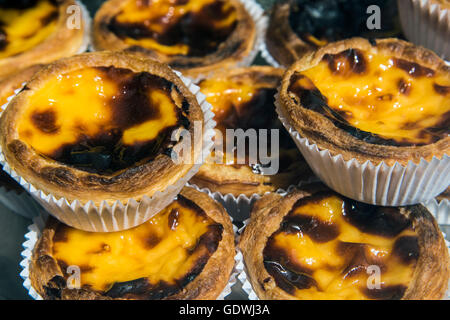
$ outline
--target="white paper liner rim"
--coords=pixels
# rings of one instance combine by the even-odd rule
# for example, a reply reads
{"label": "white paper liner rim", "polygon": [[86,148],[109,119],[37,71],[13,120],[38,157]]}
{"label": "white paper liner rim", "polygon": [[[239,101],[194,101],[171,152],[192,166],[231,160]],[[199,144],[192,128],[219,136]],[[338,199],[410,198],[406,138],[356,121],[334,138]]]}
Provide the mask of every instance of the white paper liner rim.
{"label": "white paper liner rim", "polygon": [[369,160],[361,164],[356,158],[346,161],[340,154],[333,156],[328,149],[320,149],[317,145],[302,137],[289,122],[279,104],[279,96],[277,92],[275,106],[280,120],[291,136],[311,168],[318,177],[332,189],[348,197],[358,201],[381,206],[398,206],[415,204],[424,202],[435,197],[446,189],[450,180],[450,157],[445,153],[441,160],[434,156],[429,162],[422,158],[417,165],[410,160],[406,167],[397,162],[391,167],[383,161],[376,165]]}
{"label": "white paper liner rim", "polygon": [[[7,163],[0,145],[0,163],[5,171],[21,185],[24,189],[35,197],[42,206],[59,220],[73,227],[88,231],[101,232],[117,231],[132,228],[148,220],[155,214],[160,211],[170,203],[174,197],[200,168],[200,164],[195,163],[189,171],[173,185],[169,185],[165,190],[156,192],[150,197],[144,195],[139,202],[134,199],[128,199],[126,203],[116,200],[112,205],[103,199],[98,206],[92,201],[82,202],[78,200],[69,201],[65,198],[56,198],[54,195],[45,193],[29,183],[15,172]],[[174,70],[175,74],[180,77],[183,83],[196,98],[204,114],[203,143],[201,164],[202,164],[210,153],[213,143],[215,123],[211,105],[206,101],[206,97],[200,91],[199,87],[194,84],[191,79],[182,76],[180,72]],[[0,115],[4,111],[11,100],[22,88],[15,90],[14,95],[8,98],[8,102],[0,107]],[[141,213],[141,206],[144,207],[145,215]],[[119,214],[122,219],[123,223],[119,225]],[[106,216],[110,221],[105,221]]]}
{"label": "white paper liner rim", "polygon": [[[40,235],[41,231],[45,226],[45,218],[38,216],[33,219],[33,224],[28,226],[28,232],[24,235],[25,239],[24,243],[22,244],[23,250],[21,253],[22,258],[23,258],[19,264],[22,269],[20,276],[23,280],[23,287],[27,290],[29,295],[35,300],[43,300],[39,293],[32,287],[29,275],[29,264],[31,260],[34,247]],[[215,300],[223,300],[232,293],[232,287],[237,283],[237,277],[243,272],[242,255],[236,248],[236,254],[234,258],[235,263],[231,272],[229,280],[223,290]],[[236,226],[233,225],[233,230],[236,235],[237,230]]]}

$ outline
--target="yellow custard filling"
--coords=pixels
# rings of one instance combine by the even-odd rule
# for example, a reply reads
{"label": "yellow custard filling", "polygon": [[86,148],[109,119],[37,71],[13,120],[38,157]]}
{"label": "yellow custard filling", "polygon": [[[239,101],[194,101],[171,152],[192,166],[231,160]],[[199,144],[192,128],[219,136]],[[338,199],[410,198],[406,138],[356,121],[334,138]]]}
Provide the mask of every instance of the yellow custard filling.
{"label": "yellow custard filling", "polygon": [[[206,216],[203,211],[189,200],[182,198],[174,202],[147,222],[133,229],[110,233],[90,233],[64,226],[59,227],[54,236],[53,251],[53,256],[59,263],[65,273],[68,266],[77,266],[81,269],[80,286],[107,294],[114,297],[117,289],[123,285],[120,296],[126,298],[156,298],[175,293],[199,274],[210,257],[216,249],[221,238],[222,227]],[[144,293],[135,291],[133,287],[126,289],[126,283],[139,279],[141,287],[147,288]]]}
{"label": "yellow custard filling", "polygon": [[[113,161],[113,168],[122,168],[132,164],[132,159],[146,158],[156,151],[166,136],[170,139],[171,129],[179,125],[180,105],[172,97],[171,83],[164,79],[144,72],[136,73],[130,70],[111,67],[89,67],[56,76],[47,81],[27,98],[27,104],[18,121],[19,138],[41,154],[62,162],[76,165],[80,154],[86,156],[95,153],[107,157],[106,162]],[[89,161],[96,161],[90,157],[84,165],[89,165]]]}
{"label": "yellow custard filling", "polygon": [[448,72],[435,71],[405,60],[394,58],[383,54],[356,50],[348,50],[336,55],[325,55],[321,62],[313,67],[298,73],[291,83],[290,90],[299,97],[304,107],[315,109],[307,95],[305,90],[318,90],[324,99],[324,103],[336,113],[321,111],[340,123],[344,123],[363,131],[374,134],[385,140],[390,140],[397,144],[416,145],[432,143],[450,134],[449,122],[450,110],[450,77]]}
{"label": "yellow custard filling", "polygon": [[[328,194],[299,202],[284,219],[279,230],[270,237],[264,251],[264,262],[267,270],[276,279],[278,286],[299,299],[400,299],[412,278],[418,254],[417,235],[407,220],[396,221],[397,211],[389,218],[391,211],[383,212],[365,205],[352,212],[348,210],[354,203],[347,203],[340,196]],[[376,272],[377,267],[380,272],[378,278]]]}
{"label": "yellow custard filling", "polygon": [[58,8],[48,0],[40,0],[35,6],[25,9],[0,8],[0,59],[16,55],[29,50],[33,48],[42,42],[54,32],[56,27],[58,12]]}
{"label": "yellow custard filling", "polygon": [[[211,50],[218,47],[220,41],[230,33],[233,28],[237,18],[235,10],[229,2],[220,0],[188,0],[182,1],[160,0],[145,1],[139,0],[129,0],[124,2],[119,13],[114,18],[109,28],[131,46],[138,46],[157,51],[167,55],[189,55],[192,50]],[[197,36],[201,33],[202,37]],[[202,48],[204,46],[209,48]]]}

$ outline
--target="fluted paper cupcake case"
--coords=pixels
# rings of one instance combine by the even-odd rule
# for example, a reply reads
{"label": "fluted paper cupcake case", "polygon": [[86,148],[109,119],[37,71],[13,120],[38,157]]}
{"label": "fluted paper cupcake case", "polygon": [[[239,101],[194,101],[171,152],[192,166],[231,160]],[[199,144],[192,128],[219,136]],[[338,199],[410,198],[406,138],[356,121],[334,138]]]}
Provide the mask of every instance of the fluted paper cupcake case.
{"label": "fluted paper cupcake case", "polygon": [[405,166],[397,162],[391,167],[384,162],[374,165],[370,160],[360,164],[355,158],[348,161],[343,159],[342,155],[332,155],[329,150],[322,150],[315,144],[302,137],[290,124],[283,112],[278,102],[278,95],[277,93],[275,106],[280,120],[293,138],[297,146],[316,175],[333,190],[345,196],[358,201],[383,206],[401,206],[421,203],[434,198],[448,187],[450,180],[450,157],[446,155],[441,159],[434,157],[429,162],[423,159],[417,164],[411,161]]}
{"label": "fluted paper cupcake case", "polygon": [[[255,42],[252,49],[249,54],[240,61],[236,63],[235,67],[246,67],[251,65],[256,57],[261,48],[261,44],[264,43],[264,40],[268,23],[268,19],[265,12],[259,4],[254,0],[240,0],[240,1],[253,20],[255,24]],[[194,83],[197,83],[204,79],[209,77],[214,74],[218,70],[212,70],[211,72],[203,74],[199,74],[194,77],[190,76]]]}
{"label": "fluted paper cupcake case", "polygon": [[397,0],[399,9],[400,19],[404,33],[407,39],[416,44],[429,48],[445,59],[450,59],[450,8],[444,9],[437,1],[429,0]]}
{"label": "fluted paper cupcake case", "polygon": [[[194,188],[199,191],[206,193],[212,198],[223,205],[226,210],[232,218],[236,221],[242,222],[249,218],[251,209],[255,201],[261,198],[265,194],[259,194],[255,193],[250,196],[247,196],[243,194],[236,196],[232,194],[223,194],[219,192],[214,192],[207,188],[201,188],[198,186],[189,182],[188,185]],[[280,188],[274,192],[279,194],[284,195],[294,188],[306,184],[319,181],[315,176],[311,176],[307,179],[302,181],[295,185],[291,185],[285,189]]]}
{"label": "fluted paper cupcake case", "polygon": [[282,67],[281,64],[276,61],[273,57],[268,50],[265,40],[261,42],[260,49],[261,55],[266,62],[270,65],[274,67],[278,68]]}
{"label": "fluted paper cupcake case", "polygon": [[[50,213],[59,220],[68,225],[82,230],[94,232],[108,232],[124,230],[137,226],[145,222],[172,202],[174,198],[198,170],[201,164],[195,163],[191,169],[180,179],[175,184],[168,186],[164,191],[158,191],[150,197],[144,195],[139,202],[134,199],[128,199],[125,204],[118,200],[111,204],[104,200],[97,206],[93,201],[81,202],[77,200],[70,201],[63,197],[57,198],[51,194],[47,194],[37,188],[18,175],[15,171],[10,168],[0,148],[0,163],[3,167],[4,171],[11,175],[23,188],[33,195],[38,202]],[[213,145],[212,139],[215,134],[214,128],[216,124],[214,120],[214,114],[211,110],[211,105],[206,101],[206,97],[199,91],[199,87],[193,84],[191,80],[182,76],[179,72],[175,71],[189,90],[195,95],[204,114],[204,126],[202,156],[202,164],[209,153]]]}
{"label": "fluted paper cupcake case", "polygon": [[[21,253],[22,259],[19,265],[21,268],[20,276],[23,280],[23,285],[33,299],[38,300],[43,300],[39,293],[32,287],[29,275],[29,264],[31,260],[33,250],[42,230],[44,229],[47,216],[44,212],[43,215],[35,217],[32,224],[28,227],[28,231],[25,235],[25,241],[22,245],[24,250]],[[242,265],[242,257],[241,253],[237,251],[234,259],[235,261],[235,265],[233,269],[228,282],[217,298],[217,300],[223,300],[232,293],[232,287],[237,283],[237,276],[243,272]],[[236,234],[237,230],[236,227],[233,224],[233,230]]]}
{"label": "fluted paper cupcake case", "polygon": [[[241,284],[243,290],[247,295],[249,300],[260,300],[255,291],[254,291],[248,276],[242,254],[238,248],[238,250],[240,255],[238,265],[239,263],[239,269],[243,271],[237,277]],[[425,205],[430,212],[434,215],[439,224],[447,224],[450,219],[450,207],[447,207],[446,211],[443,210],[440,212],[441,216],[441,221],[448,221],[439,223],[438,216],[435,215],[433,205],[429,205]],[[450,280],[449,278],[448,290],[444,295],[443,300],[450,300]],[[446,233],[442,232],[443,235],[450,254],[450,242],[447,240],[450,240],[450,234],[447,238]],[[246,220],[243,227],[238,230],[238,238],[242,233],[250,220]]]}
{"label": "fluted paper cupcake case", "polygon": [[84,33],[83,40],[82,44],[79,49],[76,53],[79,54],[84,52],[87,51],[91,44],[91,26],[92,20],[90,16],[89,12],[85,6],[81,1],[76,0],[76,4],[80,7],[81,10],[82,18],[85,24],[84,29]]}

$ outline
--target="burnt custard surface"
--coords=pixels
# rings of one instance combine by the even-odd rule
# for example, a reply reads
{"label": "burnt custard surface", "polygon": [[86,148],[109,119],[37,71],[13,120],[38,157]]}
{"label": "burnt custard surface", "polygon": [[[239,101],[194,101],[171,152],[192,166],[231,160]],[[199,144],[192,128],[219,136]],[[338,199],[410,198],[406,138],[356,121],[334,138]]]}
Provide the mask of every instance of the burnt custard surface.
{"label": "burnt custard surface", "polygon": [[[278,230],[269,237],[263,252],[264,265],[269,274],[274,277],[277,286],[289,294],[300,299],[401,299],[411,281],[419,255],[418,237],[409,219],[399,213],[398,209],[378,207],[360,203],[340,196],[330,191],[324,191],[297,201],[291,210],[283,219]],[[372,283],[369,277],[372,273],[368,272],[370,265],[380,268],[380,288],[369,289],[367,282]]]}
{"label": "burnt custard surface", "polygon": [[357,138],[371,144],[394,146],[420,146],[432,144],[450,135],[450,79],[449,72],[445,72],[440,69],[435,70],[404,58],[398,58],[382,52],[375,53],[359,49],[350,48],[335,54],[325,54],[319,63],[305,70],[294,72],[290,79],[288,94],[305,108],[319,113],[326,117],[337,127]]}
{"label": "burnt custard surface", "polygon": [[130,69],[111,66],[102,66],[98,67],[86,67],[58,75],[46,82],[27,99],[26,105],[17,125],[19,139],[30,146],[38,153],[43,156],[84,171],[101,174],[112,174],[141,163],[147,162],[168,148],[172,131],[178,127],[189,126],[185,113],[180,106],[187,105],[187,101],[177,94],[178,90],[174,84],[164,78],[145,72],[134,72]]}
{"label": "burnt custard surface", "polygon": [[130,46],[136,46],[157,51],[163,54],[171,56],[175,55],[190,56],[204,56],[216,51],[219,45],[226,40],[236,27],[237,20],[236,11],[230,2],[222,0],[177,0],[173,1],[167,0],[129,0],[123,2],[119,12],[104,25],[107,29]]}
{"label": "burnt custard surface", "polygon": [[[180,195],[177,200],[147,222],[133,229],[125,231],[109,233],[91,233],[78,230],[59,223],[53,237],[53,256],[64,274],[68,266],[75,265],[79,267],[81,271],[80,284],[82,289],[93,291],[103,296],[120,299],[163,299],[178,293],[200,274],[211,256],[215,253],[222,238],[223,226],[213,220],[196,203]],[[47,298],[61,298],[56,291],[45,287]]]}
{"label": "burnt custard surface", "polygon": [[46,39],[55,31],[59,14],[57,1],[51,0],[38,0],[16,1],[9,0],[0,2],[0,59],[18,55],[33,48],[41,43]]}

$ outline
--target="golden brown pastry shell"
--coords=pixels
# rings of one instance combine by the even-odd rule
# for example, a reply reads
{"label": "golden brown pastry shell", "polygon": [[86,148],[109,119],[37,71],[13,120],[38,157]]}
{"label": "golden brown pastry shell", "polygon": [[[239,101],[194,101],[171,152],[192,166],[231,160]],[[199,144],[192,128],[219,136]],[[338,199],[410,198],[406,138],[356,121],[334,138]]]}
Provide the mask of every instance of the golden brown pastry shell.
{"label": "golden brown pastry shell", "polygon": [[89,35],[89,26],[82,13],[81,18],[81,29],[68,29],[67,22],[70,15],[67,11],[68,7],[74,5],[78,5],[75,0],[58,0],[59,10],[59,15],[54,32],[45,40],[30,50],[24,52],[17,55],[11,56],[0,60],[0,79],[10,76],[12,74],[35,64],[48,63],[64,57],[70,56],[79,52],[80,48],[87,43]]}
{"label": "golden brown pastry shell", "polygon": [[270,12],[270,17],[265,40],[267,49],[273,58],[281,65],[285,67],[289,67],[293,63],[304,55],[314,50],[312,46],[301,39],[297,35],[292,29],[289,22],[290,8],[291,5],[289,0],[285,0],[281,1],[277,1],[272,8]]}
{"label": "golden brown pastry shell", "polygon": [[[222,238],[214,254],[211,256],[200,274],[179,292],[164,299],[191,300],[201,300],[216,299],[223,290],[227,284],[234,266],[235,247],[234,242],[234,234],[230,218],[225,210],[222,206],[207,195],[192,188],[186,187],[180,192],[181,195],[197,204],[207,215],[210,218],[223,226]],[[56,228],[59,223],[55,219],[51,219],[43,231],[41,236],[35,246],[30,263],[30,278],[33,288],[45,299],[47,298],[44,287],[48,287],[60,290],[62,300],[87,300],[110,299],[112,298],[105,296],[98,292],[84,288],[78,289],[69,289],[64,286],[58,286],[56,281],[52,281],[56,277],[64,277],[62,270],[53,256],[53,238]]]}
{"label": "golden brown pastry shell", "polygon": [[143,57],[152,58],[158,61],[169,64],[173,68],[180,71],[184,74],[193,78],[197,78],[222,69],[228,69],[237,65],[241,62],[251,53],[254,48],[256,40],[256,28],[255,23],[252,18],[243,5],[239,0],[228,0],[237,11],[237,24],[235,29],[225,42],[221,43],[215,52],[205,56],[197,57],[190,57],[179,55],[166,55],[156,51],[137,46],[131,46],[104,27],[120,10],[123,0],[110,0],[105,2],[97,12],[94,19],[93,30],[93,45],[96,50],[127,50],[135,53]]}
{"label": "golden brown pastry shell", "polygon": [[295,72],[308,69],[318,64],[325,54],[336,54],[351,48],[372,52],[377,52],[417,63],[433,70],[449,73],[450,69],[443,60],[431,51],[424,48],[415,46],[408,42],[393,38],[376,40],[376,46],[362,38],[354,38],[331,43],[303,57],[292,65],[285,74],[279,92],[278,103],[283,114],[291,126],[310,142],[316,144],[321,150],[326,149],[333,155],[341,155],[347,161],[356,158],[361,164],[368,160],[376,165],[383,161],[388,165],[392,165],[396,162],[406,166],[410,160],[418,164],[422,158],[430,162],[433,157],[442,159],[445,154],[450,154],[450,137],[446,137],[434,143],[421,146],[392,146],[372,144],[363,141],[336,127],[331,121],[321,114],[308,109],[298,104],[289,96],[288,91],[290,80]]}
{"label": "golden brown pastry shell", "polygon": [[[78,200],[85,202],[91,200],[97,205],[104,200],[111,202],[118,200],[126,202],[131,198],[138,200],[145,195],[152,196],[155,192],[164,190],[182,177],[192,168],[194,164],[175,164],[169,156],[160,154],[152,161],[134,166],[110,175],[101,175],[86,172],[42,156],[29,146],[21,141],[17,132],[16,123],[23,113],[28,98],[34,91],[39,89],[45,82],[61,73],[65,73],[85,67],[104,66],[112,66],[120,68],[127,68],[135,72],[145,71],[162,77],[175,84],[188,102],[190,107],[188,118],[189,122],[200,121],[204,125],[203,114],[196,98],[176,75],[165,65],[149,59],[143,60],[122,52],[110,52],[87,53],[63,59],[48,65],[36,74],[26,86],[10,103],[0,119],[0,144],[6,160],[12,169],[26,181],[47,194],[51,194],[58,198],[64,197],[69,200]],[[192,148],[191,159],[201,151],[201,144],[193,144]],[[194,136],[194,125],[189,128],[190,135]]]}
{"label": "golden brown pastry shell", "polygon": [[[266,270],[263,263],[263,251],[270,236],[279,229],[283,218],[287,215],[298,200],[320,191],[329,189],[320,184],[313,184],[293,191],[284,198],[278,194],[272,193],[266,195],[256,202],[251,213],[250,221],[246,227],[240,239],[239,247],[243,254],[248,277],[254,290],[260,299],[273,300],[295,300],[295,298],[277,286],[275,280]],[[421,205],[401,207],[400,214],[407,216],[412,220],[412,224],[418,234],[419,248],[419,256],[412,279],[402,299],[408,300],[441,299],[447,290],[450,273],[450,263],[448,250],[441,232],[435,220],[425,207]]]}
{"label": "golden brown pastry shell", "polygon": [[[231,165],[211,163],[206,163],[201,166],[198,172],[190,181],[192,183],[201,188],[207,188],[213,192],[218,192],[222,194],[231,194],[237,197],[242,194],[249,196],[256,194],[263,194],[267,192],[273,192],[281,188],[286,189],[291,185],[296,185],[302,180],[306,180],[312,176],[312,172],[302,157],[295,165],[295,170],[292,170],[271,176],[254,173],[249,165]],[[225,70],[215,73],[211,78],[223,78],[235,80],[244,79],[249,76],[256,82],[264,87],[270,87],[277,88],[285,70],[268,66],[253,66],[249,67],[237,68],[230,70]]]}

